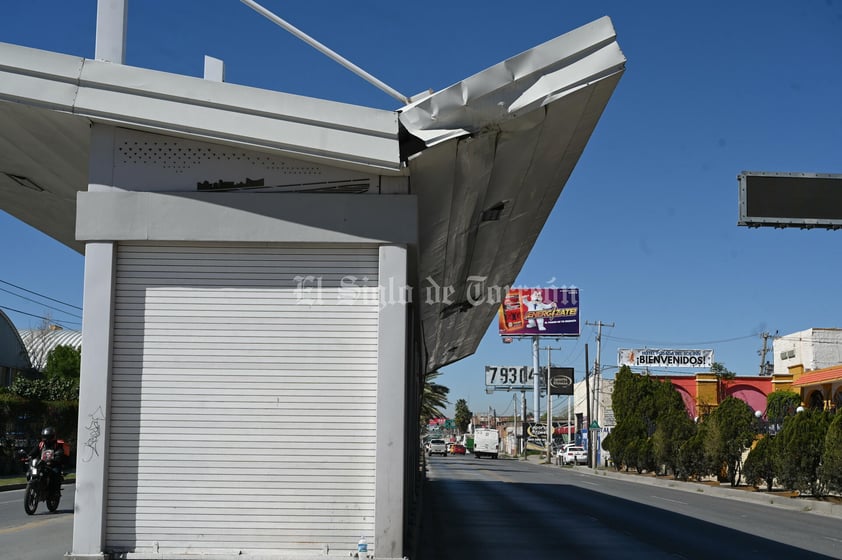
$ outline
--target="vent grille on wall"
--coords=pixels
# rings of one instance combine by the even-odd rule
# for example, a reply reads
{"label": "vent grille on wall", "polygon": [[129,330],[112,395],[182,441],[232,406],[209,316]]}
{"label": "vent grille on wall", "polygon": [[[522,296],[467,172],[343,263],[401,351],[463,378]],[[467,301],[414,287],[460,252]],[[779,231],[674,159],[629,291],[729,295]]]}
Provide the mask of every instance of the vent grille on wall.
{"label": "vent grille on wall", "polygon": [[786,359],[794,358],[795,357],[795,353],[794,348],[790,350],[784,351],[780,353],[780,358],[785,360]]}
{"label": "vent grille on wall", "polygon": [[242,150],[211,147],[185,145],[180,142],[163,141],[125,141],[118,148],[122,164],[151,164],[160,166],[166,169],[184,170],[214,162],[228,162],[254,165],[269,171],[280,171],[287,175],[319,176],[322,170],[317,166],[309,165],[292,165],[271,156],[251,153]]}
{"label": "vent grille on wall", "polygon": [[324,165],[271,153],[254,151],[243,147],[190,140],[137,131],[119,129],[115,140],[113,185],[128,190],[155,192],[223,192],[238,191],[261,192],[313,192],[358,194],[379,192],[377,176],[348,169]]}

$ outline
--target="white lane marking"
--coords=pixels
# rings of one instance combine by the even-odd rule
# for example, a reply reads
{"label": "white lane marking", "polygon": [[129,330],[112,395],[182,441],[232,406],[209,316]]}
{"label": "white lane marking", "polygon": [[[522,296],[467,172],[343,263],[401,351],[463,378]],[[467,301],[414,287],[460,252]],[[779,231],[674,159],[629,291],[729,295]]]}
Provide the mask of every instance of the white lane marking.
{"label": "white lane marking", "polygon": [[825,536],[824,538],[825,538],[832,541],[837,542],[838,542],[842,543],[842,539],[832,538],[834,537],[829,537]]}
{"label": "white lane marking", "polygon": [[682,501],[665,498],[658,496],[654,496],[654,495],[650,497],[657,499],[665,501],[679,504],[688,505],[688,503]]}
{"label": "white lane marking", "polygon": [[601,486],[597,483],[588,481],[582,481],[583,484],[586,484],[596,486]]}
{"label": "white lane marking", "polygon": [[21,490],[13,490],[3,494],[10,495],[16,495],[20,494],[15,500],[0,501],[0,504],[7,504],[16,503],[21,501],[23,497],[23,491]]}

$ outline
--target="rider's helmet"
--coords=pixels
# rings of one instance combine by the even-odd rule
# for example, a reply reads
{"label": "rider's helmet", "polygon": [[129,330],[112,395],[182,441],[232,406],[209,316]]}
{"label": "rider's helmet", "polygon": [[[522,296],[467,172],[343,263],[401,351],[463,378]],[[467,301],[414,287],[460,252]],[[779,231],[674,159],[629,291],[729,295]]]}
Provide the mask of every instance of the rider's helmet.
{"label": "rider's helmet", "polygon": [[51,427],[45,427],[41,433],[41,438],[48,442],[52,442],[56,440],[56,433],[55,428]]}

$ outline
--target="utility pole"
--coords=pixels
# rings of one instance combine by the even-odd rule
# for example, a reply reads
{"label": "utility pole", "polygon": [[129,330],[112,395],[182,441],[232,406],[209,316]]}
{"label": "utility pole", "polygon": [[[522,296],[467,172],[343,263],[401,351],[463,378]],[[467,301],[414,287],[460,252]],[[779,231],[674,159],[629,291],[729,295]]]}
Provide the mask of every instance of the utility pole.
{"label": "utility pole", "polygon": [[552,400],[550,384],[551,350],[563,350],[559,347],[552,347],[548,346],[541,349],[547,350],[547,377],[546,381],[547,395],[547,427],[546,440],[547,462],[551,462],[551,444],[553,440],[552,435]]}
{"label": "utility pole", "polygon": [[517,395],[513,394],[514,411],[513,416],[513,430],[515,445],[515,456],[519,455],[518,438],[518,432],[517,428],[518,424],[517,416],[518,412]]}
{"label": "utility pole", "polygon": [[[597,334],[596,338],[597,344],[597,355],[594,368],[594,421],[598,422],[600,405],[601,387],[601,335],[603,326],[614,327],[614,323],[603,323],[601,320],[594,323],[586,322],[587,325],[597,326]],[[594,442],[595,450],[595,460],[594,469],[599,465],[599,429]]]}
{"label": "utility pole", "polygon": [[768,375],[766,365],[766,356],[768,349],[767,343],[769,338],[774,338],[774,336],[767,332],[764,332],[759,335],[763,340],[763,344],[762,349],[760,352],[761,357],[759,375],[761,376]]}
{"label": "utility pole", "polygon": [[534,372],[533,381],[533,409],[534,413],[533,424],[537,425],[540,421],[540,371],[539,348],[539,336],[535,334],[532,338],[532,346],[533,368]]}
{"label": "utility pole", "polygon": [[586,405],[587,423],[585,427],[588,435],[588,466],[589,468],[593,466],[592,457],[592,451],[593,445],[592,436],[593,432],[590,429],[590,424],[592,420],[591,415],[590,385],[589,382],[589,368],[588,345],[586,342],[585,347],[585,373],[586,395],[585,401]]}
{"label": "utility pole", "polygon": [[522,430],[521,439],[521,448],[522,454],[524,459],[526,459],[527,447],[527,406],[526,391],[522,391],[521,394],[521,411],[522,417],[521,432]]}

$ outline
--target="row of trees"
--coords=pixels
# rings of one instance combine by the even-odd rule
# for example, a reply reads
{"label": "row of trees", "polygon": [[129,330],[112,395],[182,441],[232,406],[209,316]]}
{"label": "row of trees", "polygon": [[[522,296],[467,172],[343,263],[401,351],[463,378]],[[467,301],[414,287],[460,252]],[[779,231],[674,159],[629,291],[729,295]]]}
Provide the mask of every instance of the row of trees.
{"label": "row of trees", "polygon": [[54,426],[60,437],[71,444],[72,449],[76,448],[75,443],[78,418],[78,404],[81,349],[68,346],[57,346],[48,354],[44,370],[34,378],[18,376],[10,387],[0,388],[0,424],[4,429],[0,450],[0,474],[16,474],[21,468],[15,457],[19,443],[33,444],[43,426]]}
{"label": "row of trees", "polygon": [[[776,483],[788,489],[807,491],[818,496],[827,490],[842,491],[842,416],[820,411],[796,412],[801,396],[789,391],[776,391],[768,396],[766,421],[759,419],[745,402],[733,397],[725,398],[715,409],[703,411],[697,420],[691,419],[676,388],[668,381],[661,381],[647,375],[634,374],[625,365],[616,376],[612,401],[616,422],[615,428],[603,441],[603,448],[609,451],[616,467],[668,474],[683,480],[714,476],[733,485],[738,485],[744,470],[749,485],[764,481],[769,489]],[[751,453],[743,466],[742,459],[749,448]]]}
{"label": "row of trees", "polygon": [[764,485],[770,491],[776,483],[787,489],[822,497],[830,492],[842,493],[842,414],[820,410],[804,410],[784,419],[781,431],[760,439],[748,455],[744,467],[746,482],[756,486]]}

